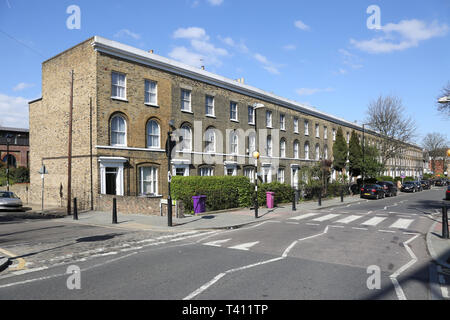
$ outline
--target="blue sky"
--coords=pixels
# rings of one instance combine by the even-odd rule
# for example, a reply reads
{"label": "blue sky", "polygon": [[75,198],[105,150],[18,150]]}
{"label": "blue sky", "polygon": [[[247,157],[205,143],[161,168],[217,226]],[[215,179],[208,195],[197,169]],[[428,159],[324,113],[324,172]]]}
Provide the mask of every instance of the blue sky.
{"label": "blue sky", "polygon": [[[407,114],[416,120],[418,131],[417,143],[429,132],[442,132],[450,138],[450,120],[436,111],[435,102],[443,86],[450,82],[450,0],[411,1],[319,0],[311,1],[220,0],[74,1],[50,1],[0,0],[0,69],[3,75],[0,79],[0,123],[4,126],[28,127],[27,102],[41,96],[41,62],[94,35],[98,35],[143,49],[199,67],[203,64],[207,70],[232,79],[245,78],[246,84],[310,105],[333,115],[362,123],[369,103],[380,95],[396,95],[402,99]],[[378,5],[381,15],[381,29],[369,29],[366,22],[374,14],[365,12],[370,5]],[[72,5],[80,7],[80,29],[68,29],[66,23],[71,14],[65,11]]]}

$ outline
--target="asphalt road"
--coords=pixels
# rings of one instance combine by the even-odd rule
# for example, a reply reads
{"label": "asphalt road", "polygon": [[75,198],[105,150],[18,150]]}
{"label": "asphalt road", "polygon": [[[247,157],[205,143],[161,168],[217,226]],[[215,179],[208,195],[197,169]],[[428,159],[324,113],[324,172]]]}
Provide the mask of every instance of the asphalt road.
{"label": "asphalt road", "polygon": [[[20,226],[13,224],[9,234],[0,233],[0,247],[18,251],[28,248],[24,243],[40,241],[50,246],[65,227],[66,238],[59,244],[65,249],[56,253],[54,248],[27,257],[27,261],[34,263],[27,271],[10,271],[0,275],[0,299],[153,299],[217,300],[328,299],[350,300],[359,299],[431,299],[437,296],[429,282],[435,282],[436,268],[426,249],[425,236],[433,222],[439,218],[439,205],[443,193],[440,189],[411,194],[401,193],[396,197],[379,200],[363,200],[359,203],[315,211],[303,211],[301,207],[290,215],[238,229],[165,234],[128,232],[61,225],[57,222],[30,222],[37,229],[31,233],[20,233]],[[74,276],[67,268],[74,265],[80,269],[79,278],[80,289],[69,289],[74,282]]]}

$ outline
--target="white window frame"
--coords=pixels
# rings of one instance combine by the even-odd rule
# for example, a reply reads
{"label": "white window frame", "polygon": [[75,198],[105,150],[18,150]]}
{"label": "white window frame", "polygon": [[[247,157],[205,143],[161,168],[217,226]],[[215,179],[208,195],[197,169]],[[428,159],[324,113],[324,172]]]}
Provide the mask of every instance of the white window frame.
{"label": "white window frame", "polygon": [[310,121],[306,120],[304,122],[304,127],[305,131],[304,129],[304,134],[305,136],[309,136],[309,122]]}
{"label": "white window frame", "polygon": [[[192,98],[192,91],[187,89],[181,89],[180,93],[181,105],[181,111],[186,112],[192,112],[192,106],[191,102]],[[188,109],[184,108],[186,103],[188,103]],[[184,93],[188,94],[188,99],[184,96],[186,96]]]}
{"label": "white window frame", "polygon": [[230,132],[230,153],[233,155],[237,155],[239,151],[239,137],[236,130]]}
{"label": "white window frame", "polygon": [[334,127],[332,130],[333,141],[336,141],[336,130]]}
{"label": "white window frame", "polygon": [[254,183],[255,179],[255,168],[253,167],[248,167],[244,168],[244,177],[245,175],[249,179],[251,183]]}
{"label": "white window frame", "polygon": [[272,135],[268,135],[266,139],[266,154],[267,156],[272,157],[273,153],[273,140],[271,136]]}
{"label": "white window frame", "polygon": [[176,176],[176,173],[177,169],[183,169],[184,171],[183,177],[184,176],[189,176],[189,164],[173,164],[172,175],[175,176]]}
{"label": "white window frame", "polygon": [[[237,176],[237,165],[235,164],[226,164],[224,167],[224,175],[227,176]],[[230,169],[232,170],[232,174],[230,175],[228,174],[228,170]]]}
{"label": "white window frame", "polygon": [[[248,106],[248,124],[253,125],[255,125],[255,110],[253,106]],[[251,115],[250,113],[251,111]],[[251,116],[251,120],[250,118]]]}
{"label": "white window frame", "polygon": [[248,137],[248,147],[249,155],[251,156],[254,151],[256,151],[256,134],[250,134]]}
{"label": "white window frame", "polygon": [[[139,195],[142,196],[159,196],[158,189],[159,191],[159,168],[154,166],[140,166],[139,169]],[[152,192],[148,193],[143,193],[144,187],[144,183],[150,183]],[[144,180],[143,176],[144,174],[144,169],[150,169],[150,180]]]}
{"label": "white window frame", "polygon": [[324,140],[327,140],[327,126],[324,126]]}
{"label": "white window frame", "polygon": [[201,167],[199,170],[199,175],[202,176],[214,176],[214,169],[211,167]]}
{"label": "white window frame", "polygon": [[295,154],[293,154],[295,159],[299,159],[300,157],[299,149],[300,145],[299,141],[295,140],[297,141],[294,141],[293,148],[293,153]]}
{"label": "white window frame", "polygon": [[315,151],[315,160],[318,161],[320,160],[320,145],[318,144],[316,144]]}
{"label": "white window frame", "polygon": [[273,125],[272,118],[272,111],[268,110],[266,112],[266,127],[271,128],[272,128],[272,123]]}
{"label": "white window frame", "polygon": [[310,152],[309,143],[306,142],[304,145],[304,149],[305,159],[308,160],[309,160],[310,153],[308,152]]}
{"label": "white window frame", "polygon": [[294,129],[294,133],[299,133],[299,119],[298,117],[294,117],[293,124]]}
{"label": "white window frame", "polygon": [[[145,80],[145,104],[148,105],[154,106],[158,106],[158,97],[157,93],[158,91],[157,86],[157,82],[155,81],[149,80]],[[154,85],[154,91],[152,91],[152,85]],[[151,97],[154,97],[154,102],[152,101]]]}
{"label": "white window frame", "polygon": [[285,169],[283,168],[278,168],[277,177],[277,181],[280,183],[285,183]]}
{"label": "white window frame", "polygon": [[[126,74],[114,71],[112,71],[111,74],[111,98],[115,99],[126,100],[127,94],[127,79]],[[123,96],[118,95],[114,95],[114,93],[118,93],[120,91],[115,88],[123,88]],[[118,76],[117,77],[117,83],[114,82],[114,75]],[[123,84],[121,84],[121,77],[123,77]]]}
{"label": "white window frame", "polygon": [[[147,132],[147,148],[152,149],[160,149],[161,147],[161,128],[159,124],[156,120],[152,119],[147,122],[146,130]],[[150,125],[151,123],[155,123],[157,126],[157,130],[158,130],[157,134],[154,133],[150,134],[149,129],[150,129]],[[152,137],[156,137],[158,138],[157,141],[158,141],[157,145],[150,145],[153,140]]]}
{"label": "white window frame", "polygon": [[280,130],[281,130],[285,131],[286,129],[286,118],[285,114],[280,114]]}
{"label": "white window frame", "polygon": [[124,196],[124,180],[123,176],[124,170],[124,163],[127,162],[127,158],[118,157],[100,157],[98,161],[100,166],[100,194],[106,194],[106,168],[117,168],[116,185],[116,195],[120,196]]}
{"label": "white window frame", "polygon": [[[191,152],[192,150],[192,130],[190,126],[186,124],[185,124],[180,127],[181,133],[182,141],[180,145],[181,149],[180,151],[185,152]],[[189,141],[189,142],[186,149],[186,140]],[[190,139],[186,139],[186,135],[190,136],[188,138]]]}
{"label": "white window frame", "polygon": [[285,139],[281,139],[280,142],[280,158],[285,158],[286,156],[286,141]]}
{"label": "white window frame", "polygon": [[320,138],[320,128],[319,124],[316,124],[315,127],[316,138]]}
{"label": "white window frame", "polygon": [[[205,112],[206,116],[216,117],[215,116],[215,97],[210,95],[206,95],[205,98]],[[212,111],[212,113],[209,113],[209,109],[213,110]],[[212,103],[211,104],[207,103],[209,102],[209,98]]]}
{"label": "white window frame", "polygon": [[[205,131],[205,153],[215,153],[216,151],[216,133],[214,129],[210,128]],[[207,139],[210,137],[212,137],[212,141]]]}
{"label": "white window frame", "polygon": [[328,147],[326,144],[324,147],[324,159],[327,160],[328,160]]}
{"label": "white window frame", "polygon": [[[120,115],[116,115],[112,117],[110,121],[110,142],[111,146],[127,147],[127,122],[125,118],[122,116]],[[114,120],[114,119],[118,118],[121,119],[124,123],[125,127],[124,131],[113,131],[113,126],[112,124]],[[123,134],[124,138],[124,142],[123,144],[117,143],[113,143],[113,134],[117,135],[118,134]]]}
{"label": "white window frame", "polygon": [[[238,104],[235,102],[234,101],[230,101],[230,120],[238,122]],[[235,116],[235,118],[232,117],[232,116],[233,112]],[[234,111],[233,110],[234,107]]]}

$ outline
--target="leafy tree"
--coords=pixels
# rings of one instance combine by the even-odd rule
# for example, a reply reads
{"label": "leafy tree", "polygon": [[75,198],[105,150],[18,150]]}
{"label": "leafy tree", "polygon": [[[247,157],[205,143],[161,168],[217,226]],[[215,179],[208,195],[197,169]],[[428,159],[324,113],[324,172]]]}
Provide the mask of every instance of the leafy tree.
{"label": "leafy tree", "polygon": [[364,172],[365,178],[375,178],[379,176],[382,171],[384,171],[384,167],[383,164],[378,161],[380,155],[378,150],[375,146],[371,146],[366,144],[365,147],[364,154],[365,154],[364,158],[364,162],[363,162],[361,167]]}
{"label": "leafy tree", "polygon": [[339,127],[337,131],[336,138],[336,140],[333,146],[333,168],[337,171],[342,173],[346,165],[347,159],[348,149],[346,141],[345,141],[341,127]]}
{"label": "leafy tree", "polygon": [[353,130],[351,134],[351,137],[349,143],[349,157],[348,155],[349,163],[349,172],[352,177],[356,177],[360,175],[362,171],[362,150],[357,133]]}

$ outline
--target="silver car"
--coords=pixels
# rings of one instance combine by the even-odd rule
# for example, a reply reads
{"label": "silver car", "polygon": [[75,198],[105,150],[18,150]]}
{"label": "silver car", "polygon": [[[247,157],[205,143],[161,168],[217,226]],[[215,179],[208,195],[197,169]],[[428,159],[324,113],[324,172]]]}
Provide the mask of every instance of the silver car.
{"label": "silver car", "polygon": [[0,191],[0,210],[4,209],[9,210],[17,210],[22,209],[23,204],[20,198],[13,193],[14,192],[4,191]]}

